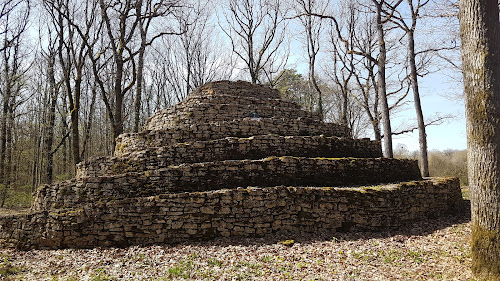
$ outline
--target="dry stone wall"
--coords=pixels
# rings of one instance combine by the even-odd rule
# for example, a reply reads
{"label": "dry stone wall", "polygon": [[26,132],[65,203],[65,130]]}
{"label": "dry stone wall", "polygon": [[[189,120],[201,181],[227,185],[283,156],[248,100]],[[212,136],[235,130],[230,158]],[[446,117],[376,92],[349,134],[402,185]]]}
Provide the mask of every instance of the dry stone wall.
{"label": "dry stone wall", "polygon": [[144,149],[129,146],[115,152],[115,157],[99,157],[80,163],[77,167],[77,178],[93,177],[108,174],[115,174],[135,171],[137,172],[165,168],[169,166],[184,163],[210,162],[215,161],[249,159],[254,160],[274,156],[322,157],[327,158],[352,157],[361,158],[376,158],[382,156],[380,141],[372,141],[368,139],[350,139],[334,137],[316,136],[293,136],[261,135],[247,138],[228,137],[223,139],[182,143],[177,143],[171,146],[151,147]]}
{"label": "dry stone wall", "polygon": [[390,227],[398,227],[417,220],[452,213],[461,207],[462,201],[460,191],[456,189],[457,179],[437,178],[436,179],[381,186],[357,188],[301,188],[280,186],[276,187],[256,188],[223,189],[214,191],[158,195],[150,197],[141,197],[104,201],[98,201],[75,208],[39,212],[19,217],[0,217],[0,244],[4,247],[15,247],[23,249],[35,248],[51,248],[113,246],[124,246],[138,244],[173,243],[194,240],[202,240],[227,236],[254,237],[275,234],[288,235],[292,240],[297,234],[310,233],[333,234],[339,231],[347,231],[352,228],[373,230]]}
{"label": "dry stone wall", "polygon": [[211,83],[197,89],[182,102],[173,108],[159,112],[148,120],[145,131],[134,134],[123,134],[118,138],[114,156],[95,158],[78,165],[77,177],[68,181],[42,186],[37,191],[30,215],[0,217],[0,247],[47,248],[118,246],[138,244],[169,243],[229,236],[253,237],[279,233],[292,236],[301,233],[333,233],[355,227],[363,229],[377,229],[383,227],[397,227],[412,221],[455,211],[461,204],[460,186],[456,179],[421,179],[417,161],[411,160],[382,158],[380,142],[366,139],[356,140],[351,138],[347,127],[321,121],[318,115],[303,111],[297,104],[280,100],[279,91],[250,83],[222,81]]}
{"label": "dry stone wall", "polygon": [[[243,103],[226,103],[209,100],[214,103],[203,103],[185,104],[155,114],[155,118],[151,120],[148,129],[160,129],[174,127],[180,122],[188,122],[191,124],[200,124],[213,122],[230,121],[237,119],[241,119],[246,117],[275,118],[293,119],[300,118],[309,118],[313,120],[319,121],[318,115],[301,110],[299,106],[295,104],[295,107],[291,107],[287,104],[284,105],[271,103],[261,105],[256,102],[247,104]],[[195,105],[196,111],[194,112],[191,110]],[[233,96],[233,100],[238,100]]]}
{"label": "dry stone wall", "polygon": [[[147,121],[146,130],[167,130],[196,131],[191,127],[198,125],[202,125],[201,131],[209,131],[211,127],[222,127],[224,131],[222,137],[233,136],[241,136],[237,134],[245,134],[245,128],[249,124],[242,124],[243,126],[234,126],[249,118],[254,121],[261,121],[261,133],[255,133],[245,136],[283,132],[286,135],[321,135],[301,125],[313,125],[313,127],[335,127],[335,132],[330,136],[348,136],[348,130],[343,126],[335,124],[324,123],[320,120],[319,115],[304,111],[295,103],[281,100],[278,90],[253,85],[246,82],[236,82],[222,81],[208,84],[196,90],[191,94],[187,96],[186,100],[170,109],[158,112]],[[333,128],[325,130],[325,135],[330,134]],[[221,135],[217,135],[211,139],[219,139]],[[254,127],[259,123],[251,122]],[[292,129],[296,128],[297,132]]]}
{"label": "dry stone wall", "polygon": [[348,129],[344,126],[331,123],[316,123],[311,121],[311,119],[292,119],[262,118],[243,118],[245,119],[235,121],[195,124],[187,126],[181,125],[178,127],[165,130],[144,131],[139,133],[129,133],[120,135],[117,139],[115,151],[121,154],[145,149],[148,147],[156,147],[174,145],[177,143],[222,139],[228,137],[238,137],[243,138],[260,135],[274,134],[284,136],[317,136],[322,135],[330,137],[347,137],[349,134]]}
{"label": "dry stone wall", "polygon": [[400,181],[421,179],[420,172],[416,161],[384,158],[305,158],[284,156],[286,157],[273,157],[257,160],[233,160],[173,165],[166,168],[149,170],[145,172],[131,172],[123,174],[86,178],[78,181],[74,180],[40,188],[35,197],[34,209],[38,210],[60,208],[69,208],[107,198],[117,199],[128,197],[150,196],[155,194],[189,192],[198,192],[218,189],[222,186],[227,189],[249,186],[257,186],[261,187],[285,185],[290,186],[343,186],[365,184],[386,183]]}

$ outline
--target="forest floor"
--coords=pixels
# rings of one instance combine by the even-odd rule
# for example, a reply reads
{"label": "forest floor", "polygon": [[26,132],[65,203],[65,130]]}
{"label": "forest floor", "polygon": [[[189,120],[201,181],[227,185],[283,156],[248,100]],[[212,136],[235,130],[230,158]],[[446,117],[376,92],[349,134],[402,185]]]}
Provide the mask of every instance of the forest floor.
{"label": "forest floor", "polygon": [[[308,236],[223,239],[174,245],[136,246],[124,248],[107,248],[21,251],[9,249],[0,251],[2,258],[0,265],[0,280],[90,280],[94,281],[113,280],[472,280],[470,269],[471,260],[470,241],[470,206],[465,204],[462,212],[454,216],[448,216],[416,223],[403,228],[381,232],[362,232],[340,233],[334,237],[314,237]],[[468,190],[464,190],[465,197]]]}

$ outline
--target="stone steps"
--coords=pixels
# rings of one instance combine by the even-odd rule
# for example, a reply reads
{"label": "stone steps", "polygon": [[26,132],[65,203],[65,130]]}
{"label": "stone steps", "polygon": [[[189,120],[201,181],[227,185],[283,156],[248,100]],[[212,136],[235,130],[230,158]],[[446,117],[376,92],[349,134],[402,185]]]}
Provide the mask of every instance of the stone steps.
{"label": "stone steps", "polygon": [[[298,105],[281,100],[277,90],[245,82],[220,81],[208,84],[190,93],[185,101],[171,109],[159,112],[148,121],[145,132],[131,134],[123,134],[116,139],[115,157],[94,158],[79,165],[76,179],[40,187],[35,195],[31,214],[5,217],[0,217],[0,247],[47,248],[114,246],[160,243],[171,243],[231,236],[249,237],[280,233],[289,237],[306,233],[323,235],[348,230],[352,227],[371,229],[400,226],[408,222],[452,212],[462,203],[458,179],[430,179],[422,180],[417,161],[381,158],[381,143],[367,139],[353,140],[345,126],[321,122],[317,116],[301,110]],[[248,117],[250,110],[260,116]]]}
{"label": "stone steps", "polygon": [[335,158],[342,157],[371,158],[383,157],[380,142],[367,139],[359,139],[317,136],[294,136],[260,135],[247,138],[230,137],[218,140],[178,143],[170,146],[152,147],[137,151],[129,151],[127,147],[115,151],[115,156],[94,158],[81,163],[77,167],[77,178],[98,176],[120,172],[140,172],[153,168],[165,168],[169,166],[184,163],[206,162],[228,160],[259,159],[274,156],[319,157]]}
{"label": "stone steps", "polygon": [[288,119],[276,118],[263,118],[257,119],[245,118],[238,120],[199,124],[181,124],[168,130],[161,130],[143,131],[139,133],[128,133],[120,135],[116,140],[116,151],[125,151],[129,152],[143,150],[148,147],[156,147],[172,145],[178,143],[221,139],[227,137],[238,137],[242,138],[260,135],[274,134],[284,136],[317,136],[322,135],[330,137],[349,137],[349,131],[347,127],[338,124],[319,122],[315,120],[307,118]]}
{"label": "stone steps", "polygon": [[231,189],[239,187],[256,186],[262,187],[283,185],[288,186],[335,186],[358,185],[395,182],[421,179],[419,168],[416,160],[381,158],[310,158],[286,156],[282,157],[273,157],[257,160],[232,160],[173,165],[166,168],[149,170],[142,172],[130,172],[121,174],[86,178],[69,181],[40,188],[36,196],[34,208],[38,210],[75,206],[98,200],[110,200],[118,198],[148,196],[165,193],[198,192],[220,189]]}

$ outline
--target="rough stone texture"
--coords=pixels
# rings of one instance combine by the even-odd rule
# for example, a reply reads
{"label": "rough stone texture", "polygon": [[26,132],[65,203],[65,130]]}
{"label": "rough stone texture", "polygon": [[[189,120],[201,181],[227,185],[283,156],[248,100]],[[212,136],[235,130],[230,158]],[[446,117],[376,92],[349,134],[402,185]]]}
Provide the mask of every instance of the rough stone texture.
{"label": "rough stone texture", "polygon": [[77,208],[38,212],[24,216],[0,218],[0,244],[23,249],[35,247],[48,248],[111,246],[123,246],[135,244],[170,243],[192,240],[201,240],[224,236],[261,236],[276,233],[293,235],[299,233],[334,233],[338,231],[347,231],[352,228],[375,230],[384,227],[397,227],[413,221],[452,212],[458,208],[462,197],[456,188],[458,179],[438,178],[431,180],[418,181],[382,186],[377,186],[358,188],[280,187],[225,189],[214,191],[171,194],[106,201],[99,201]]}
{"label": "rough stone texture", "polygon": [[267,187],[282,185],[293,186],[329,186],[371,184],[420,179],[420,173],[417,163],[412,160],[408,160],[381,158],[304,158],[285,156],[283,157],[271,157],[259,160],[232,160],[189,164],[173,165],[166,168],[157,168],[141,172],[117,173],[117,175],[84,178],[80,180],[74,180],[40,188],[33,206],[33,210],[40,210],[58,208],[67,208],[100,200],[104,198],[120,198],[144,196],[149,196],[165,193],[195,192],[220,189],[222,187],[229,189],[248,186]]}
{"label": "rough stone texture", "polygon": [[143,150],[151,146],[155,147],[173,145],[178,143],[221,139],[227,137],[236,137],[243,138],[260,135],[274,134],[284,136],[319,136],[317,135],[344,137],[348,136],[348,130],[344,126],[331,123],[316,122],[311,119],[300,118],[294,119],[268,118],[252,118],[247,117],[238,120],[196,124],[180,124],[175,127],[166,129],[162,128],[158,130],[124,134],[118,137],[116,141],[116,151],[123,153],[131,152],[139,150]]}
{"label": "rough stone texture", "polygon": [[[258,85],[253,85],[249,86],[247,82],[240,82],[218,81],[220,82],[210,83],[197,89],[188,95],[186,99],[182,102],[169,109],[159,111],[150,118],[145,126],[146,130],[160,130],[164,129],[175,128],[180,124],[203,124],[224,121],[231,121],[249,117],[253,114],[261,118],[291,119],[304,118],[312,120],[316,123],[320,123],[319,115],[301,110],[300,106],[292,102],[281,100],[279,92],[270,88]],[[196,106],[196,111],[191,110]]]}
{"label": "rough stone texture", "polygon": [[184,163],[190,163],[245,159],[260,159],[272,156],[320,157],[333,158],[346,157],[369,158],[382,157],[380,142],[367,139],[350,139],[334,137],[316,136],[294,136],[260,135],[247,138],[226,137],[228,138],[209,141],[202,141],[183,143],[177,143],[171,146],[151,147],[143,150],[133,149],[133,152],[124,153],[125,149],[116,151],[115,157],[99,157],[80,163],[77,167],[77,178],[81,178],[109,174],[115,174],[119,172],[144,171],[152,168],[156,169]]}
{"label": "rough stone texture", "polygon": [[169,243],[192,240],[208,239],[221,236],[260,236],[276,233],[330,233],[349,230],[352,226],[364,229],[377,229],[383,227],[396,227],[411,221],[454,211],[461,204],[461,194],[458,180],[447,178],[422,180],[417,161],[381,158],[381,143],[365,139],[357,140],[350,138],[346,126],[322,122],[317,115],[303,111],[297,104],[280,100],[278,91],[245,82],[222,81],[207,84],[188,95],[186,100],[170,109],[160,111],[148,120],[145,131],[135,134],[123,134],[118,138],[114,156],[95,158],[79,164],[76,179],[40,187],[36,194],[31,214],[0,217],[0,247],[45,248],[120,246],[136,244]]}

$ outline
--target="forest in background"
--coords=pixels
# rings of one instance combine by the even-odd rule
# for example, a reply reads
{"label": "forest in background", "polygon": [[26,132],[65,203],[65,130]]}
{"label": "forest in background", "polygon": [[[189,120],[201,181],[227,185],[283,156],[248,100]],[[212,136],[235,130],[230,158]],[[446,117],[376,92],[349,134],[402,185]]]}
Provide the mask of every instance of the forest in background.
{"label": "forest in background", "polygon": [[[424,116],[419,101],[418,78],[437,71],[460,74],[457,1],[410,0],[404,1],[360,0],[341,1],[315,0],[237,0],[213,1],[179,0],[130,0],[122,1],[100,0],[5,0],[0,6],[0,206],[26,205],[37,186],[74,177],[76,164],[91,157],[112,154],[116,137],[122,132],[139,132],[146,119],[159,109],[168,108],[181,101],[190,91],[210,81],[239,79],[268,85],[279,89],[285,99],[296,101],[306,109],[320,113],[326,121],[344,124],[350,128],[353,137],[369,137],[383,141],[385,157],[406,156],[419,159],[423,174],[459,176],[466,183],[466,153],[462,151],[427,152],[425,128],[443,121],[448,116]],[[414,130],[419,130],[421,149],[415,153],[393,150],[391,137]],[[391,117],[403,111],[414,111],[416,123],[397,130],[391,129]],[[300,65],[307,65],[306,74],[299,73]]]}

